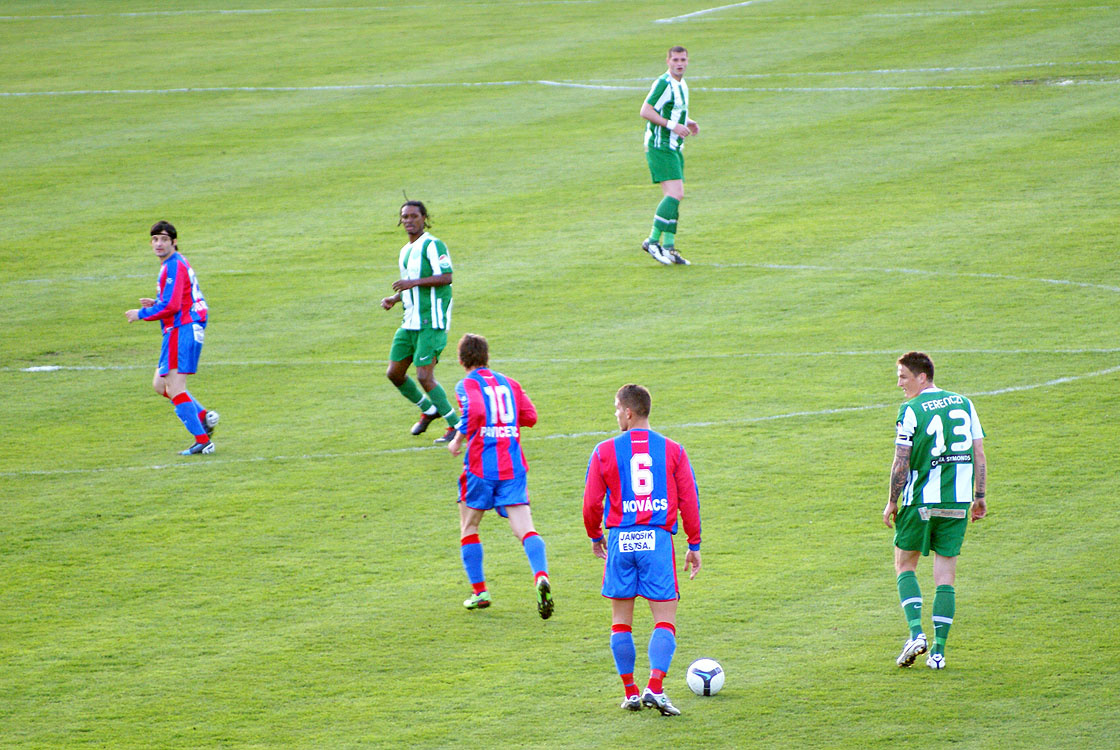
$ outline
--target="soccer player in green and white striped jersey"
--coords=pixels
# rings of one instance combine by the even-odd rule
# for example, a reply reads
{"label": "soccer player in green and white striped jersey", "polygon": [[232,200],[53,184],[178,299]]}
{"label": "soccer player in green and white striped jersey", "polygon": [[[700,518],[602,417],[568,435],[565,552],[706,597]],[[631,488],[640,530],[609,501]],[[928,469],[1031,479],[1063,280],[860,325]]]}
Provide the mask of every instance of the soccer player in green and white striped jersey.
{"label": "soccer player in green and white striped jersey", "polygon": [[882,517],[889,529],[894,521],[896,582],[901,605],[911,633],[895,663],[908,668],[929,646],[921,625],[922,598],[915,571],[920,557],[934,551],[933,571],[936,590],[933,605],[934,644],[926,663],[933,670],[945,667],[944,647],[955,612],[955,569],[969,519],[976,522],[987,514],[986,493],[987,464],[983,448],[984,433],[974,405],[968,398],[939,388],[933,384],[934,366],[928,354],[912,351],[900,357],[897,363],[898,383],[908,399],[900,408],[897,420],[896,452],[891,471],[889,498]]}
{"label": "soccer player in green and white striped jersey", "polygon": [[641,107],[640,116],[646,120],[645,145],[646,156],[653,183],[660,184],[664,195],[656,210],[651,235],[642,245],[643,249],[662,264],[689,264],[675,248],[680,202],[684,196],[683,150],[684,139],[699,132],[699,125],[688,117],[689,92],[683,76],[688,64],[688,52],[684,47],[673,46],[667,54],[668,71],[654,81],[649,94]]}
{"label": "soccer player in green and white striped jersey", "polygon": [[[396,294],[381,300],[382,309],[389,310],[400,301],[404,308],[402,324],[394,336],[390,353],[390,362],[386,374],[402,395],[421,410],[421,419],[410,428],[413,435],[422,434],[431,422],[443,416],[450,426],[435,443],[445,443],[453,439],[459,419],[445,392],[434,378],[434,367],[446,345],[452,305],[452,266],[445,243],[426,232],[429,226],[427,210],[421,201],[406,201],[401,207],[399,223],[409,235],[409,242],[400,250],[399,261],[400,278],[391,285]],[[422,391],[407,374],[408,366],[414,363]]]}

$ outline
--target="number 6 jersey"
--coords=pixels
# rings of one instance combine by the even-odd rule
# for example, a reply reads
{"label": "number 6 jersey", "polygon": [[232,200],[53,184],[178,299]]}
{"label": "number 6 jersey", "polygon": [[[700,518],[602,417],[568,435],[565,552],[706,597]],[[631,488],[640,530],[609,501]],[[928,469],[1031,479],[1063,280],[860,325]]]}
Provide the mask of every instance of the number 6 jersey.
{"label": "number 6 jersey", "polygon": [[690,548],[699,549],[701,530],[698,495],[694,474],[685,450],[681,445],[651,430],[632,429],[614,438],[600,442],[591,455],[586,477],[583,510],[585,528],[590,538],[600,537],[606,497],[606,527],[655,526],[676,534],[678,511],[683,521]]}
{"label": "number 6 jersey", "polygon": [[984,435],[975,407],[970,400],[958,394],[936,388],[929,388],[901,405],[898,415],[896,445],[911,446],[909,476],[898,505],[950,503],[969,504],[973,501],[973,440],[983,439]]}

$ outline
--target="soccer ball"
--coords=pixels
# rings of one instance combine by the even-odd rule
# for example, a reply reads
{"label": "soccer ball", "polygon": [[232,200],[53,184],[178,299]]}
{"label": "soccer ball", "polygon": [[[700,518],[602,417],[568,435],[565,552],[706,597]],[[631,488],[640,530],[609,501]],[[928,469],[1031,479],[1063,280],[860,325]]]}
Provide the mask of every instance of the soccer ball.
{"label": "soccer ball", "polygon": [[700,658],[691,663],[686,674],[686,680],[689,687],[696,695],[708,696],[717,694],[724,684],[725,674],[719,663],[712,659],[706,658]]}

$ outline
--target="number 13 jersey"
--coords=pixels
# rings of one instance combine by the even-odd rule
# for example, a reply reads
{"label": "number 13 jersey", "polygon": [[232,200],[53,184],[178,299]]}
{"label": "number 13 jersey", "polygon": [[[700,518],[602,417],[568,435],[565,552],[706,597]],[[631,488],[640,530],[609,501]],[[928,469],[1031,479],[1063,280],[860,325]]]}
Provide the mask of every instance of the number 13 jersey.
{"label": "number 13 jersey", "polygon": [[970,400],[958,394],[936,388],[929,388],[901,405],[898,415],[896,445],[911,446],[910,473],[899,503],[901,507],[916,504],[970,504],[973,500],[973,441],[985,436],[974,406]]}

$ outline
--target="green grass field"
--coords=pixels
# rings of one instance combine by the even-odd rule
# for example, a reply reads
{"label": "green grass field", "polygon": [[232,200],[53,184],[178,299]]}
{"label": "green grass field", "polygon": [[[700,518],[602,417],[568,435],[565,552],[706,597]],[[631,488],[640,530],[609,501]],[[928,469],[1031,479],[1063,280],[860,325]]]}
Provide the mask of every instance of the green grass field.
{"label": "green grass field", "polygon": [[[1117,445],[1120,441],[1120,5],[1099,0],[774,0],[756,3],[588,1],[341,3],[330,0],[6,1],[0,9],[0,508],[0,747],[11,748],[391,747],[1114,748],[1120,735]],[[469,330],[489,337],[495,367],[522,381],[542,415],[525,440],[535,523],[547,542],[558,613],[540,622],[523,553],[500,518],[488,517],[481,531],[494,607],[467,613],[454,493],[460,462],[407,432],[415,414],[383,376],[397,314],[377,307],[396,275],[401,194],[426,201],[455,264],[453,340]],[[609,648],[609,613],[579,511],[591,448],[614,432],[612,394],[630,380],[652,389],[654,426],[687,446],[701,489],[704,567],[695,581],[683,580],[677,655],[666,686],[682,717],[623,713]],[[938,384],[973,397],[987,432],[990,517],[970,529],[961,560],[947,671],[894,667],[905,633],[882,513],[893,446],[896,356],[916,347],[935,357]],[[190,390],[222,415],[215,456],[178,458],[190,438],[149,384],[160,341],[156,324],[127,324],[122,312],[153,292],[157,270],[146,231],[157,218],[174,222],[212,310],[205,352]],[[639,250],[659,197],[641,157],[640,104],[672,43],[690,48],[691,113],[703,130],[687,147],[687,188],[678,240],[692,267],[660,267]],[[722,661],[728,684],[715,699],[690,695],[682,673],[700,655]],[[641,679],[651,618],[639,605],[635,626]],[[461,373],[449,351],[436,374],[449,390]],[[928,603],[934,588],[928,560],[918,570]]]}

